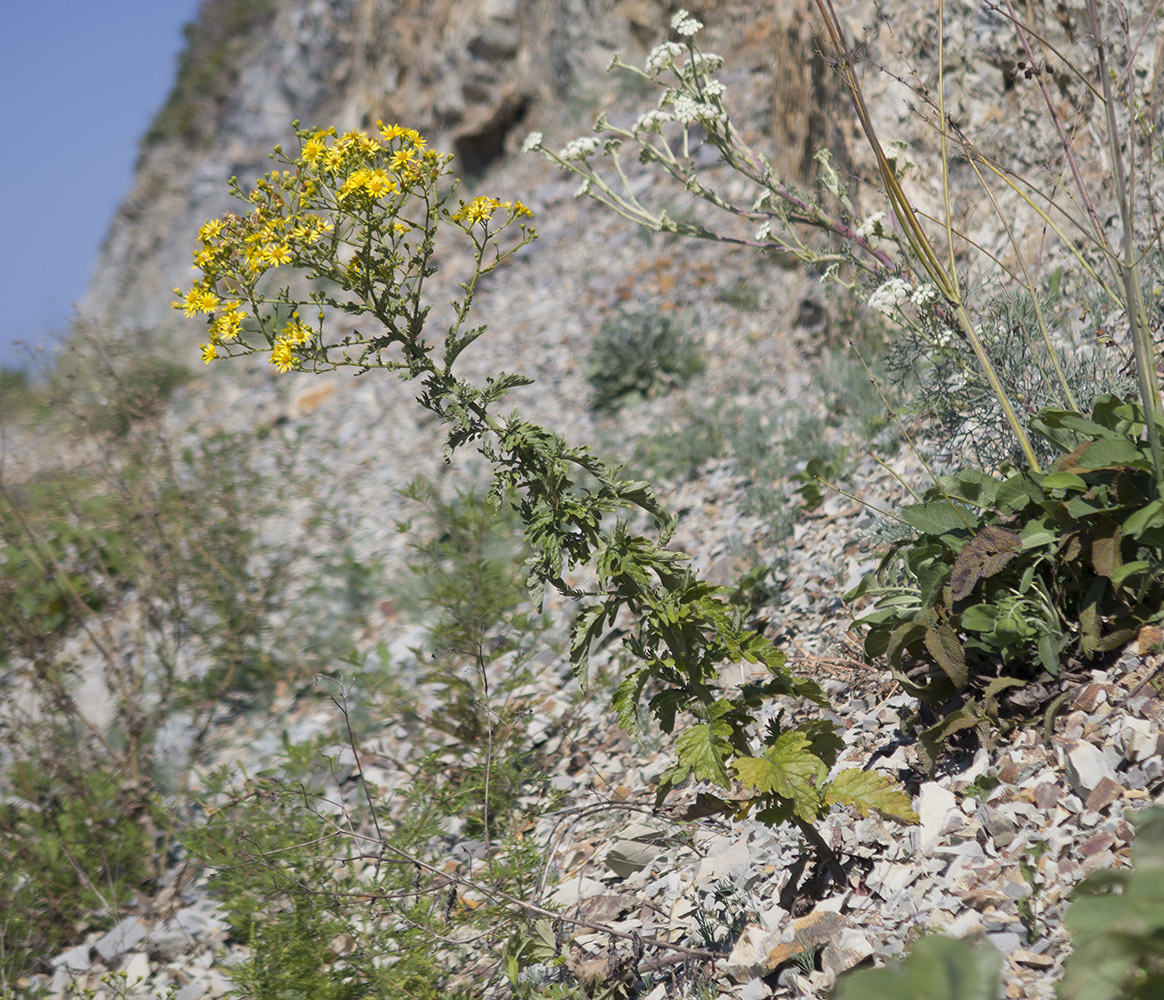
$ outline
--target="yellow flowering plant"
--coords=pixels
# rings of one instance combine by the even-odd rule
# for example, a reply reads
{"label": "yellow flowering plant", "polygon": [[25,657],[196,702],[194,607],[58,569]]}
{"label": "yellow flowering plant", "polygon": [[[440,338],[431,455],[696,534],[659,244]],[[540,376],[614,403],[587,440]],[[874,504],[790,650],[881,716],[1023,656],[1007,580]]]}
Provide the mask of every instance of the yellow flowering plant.
{"label": "yellow flowering plant", "polygon": [[[613,698],[623,728],[636,732],[643,693],[651,689],[650,710],[668,734],[682,718],[688,725],[675,739],[676,763],[661,781],[659,798],[691,776],[729,788],[737,781],[750,791],[721,807],[743,814],[754,808],[768,822],[793,821],[825,859],[836,860],[813,824],[836,803],[906,821],[916,820],[906,793],[882,774],[857,770],[832,771],[841,743],[831,722],[802,715],[787,725],[779,715],[757,732],[758,711],[777,696],[790,696],[801,705],[828,705],[817,682],[790,673],[782,652],[744,624],[748,609],[740,593],[705,583],[690,570],[684,555],[667,548],[673,522],[646,482],[627,480],[591,452],[513,414],[502,421],[489,412],[496,400],[530,379],[502,371],[476,386],[453,373],[458,356],[486,330],[467,323],[478,280],[536,237],[525,205],[486,196],[454,202],[449,155],[436,153],[415,130],[379,124],[379,135],[298,129],[299,154],[292,159],[277,146],[272,156],[280,165],[245,196],[232,179],[231,191],[254,206],[247,215],[230,215],[204,225],[194,261],[202,276],[173,305],[188,315],[206,315],[210,339],[202,347],[204,359],[265,352],[279,372],[388,369],[425,386],[417,400],[447,425],[446,458],[470,441],[494,465],[488,500],[494,509],[511,501],[521,519],[530,550],[528,583],[536,605],[548,585],[581,605],[572,629],[572,661],[579,681],[586,682],[589,650],[618,624],[632,664]],[[424,293],[442,228],[470,241],[476,267],[460,288],[441,351],[423,338],[431,307]],[[340,312],[379,323],[378,333],[329,333]],[[736,687],[719,681],[723,665],[742,662],[757,666],[756,678]],[[273,279],[296,273],[324,289],[297,296],[288,284],[270,292]],[[584,589],[565,582],[571,568],[591,567],[595,581]],[[653,537],[633,532],[632,517],[645,512],[653,523]]]}
{"label": "yellow flowering plant", "polygon": [[[283,168],[272,170],[246,195],[232,178],[231,192],[252,206],[251,211],[208,221],[201,229],[193,263],[202,275],[173,305],[189,316],[208,315],[208,341],[202,345],[203,360],[263,352],[281,373],[295,368],[321,372],[341,366],[407,368],[415,377],[423,368],[427,349],[417,350],[427,310],[423,303],[423,284],[434,272],[432,258],[438,225],[451,225],[473,240],[478,270],[465,286],[451,343],[446,344],[446,367],[470,341],[460,333],[477,279],[537,236],[526,224],[532,213],[520,203],[480,197],[449,208],[454,187],[447,181],[451,156],[431,150],[417,130],[380,123],[375,137],[360,131],[297,129],[300,151],[294,158],[277,146],[271,156]],[[383,326],[385,334],[364,342],[352,337],[328,340],[324,329],[328,308],[352,314],[372,314]],[[271,294],[268,290],[276,273],[296,273],[331,289],[296,298],[288,285]],[[408,345],[408,360],[391,359],[387,353],[393,345]],[[502,246],[499,236],[516,223],[518,235]],[[260,337],[244,336],[244,321],[251,319],[250,332]]]}

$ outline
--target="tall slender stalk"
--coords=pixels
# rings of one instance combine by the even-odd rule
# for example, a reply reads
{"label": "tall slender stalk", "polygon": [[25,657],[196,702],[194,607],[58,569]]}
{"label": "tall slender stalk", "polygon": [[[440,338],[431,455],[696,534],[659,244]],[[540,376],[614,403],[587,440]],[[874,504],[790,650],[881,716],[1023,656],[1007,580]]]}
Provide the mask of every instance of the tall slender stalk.
{"label": "tall slender stalk", "polygon": [[[959,330],[971,346],[982,372],[998,402],[1030,469],[1036,473],[1041,469],[1029,437],[1012,404],[966,308],[955,270],[944,265],[926,234],[919,218],[881,146],[864,98],[863,91],[854,71],[850,52],[845,42],[843,27],[831,0],[814,0],[823,19],[842,75],[863,132],[877,163],[883,188],[902,226],[903,235],[910,249],[930,279],[939,290],[952,310]],[[946,132],[943,121],[942,136]]]}

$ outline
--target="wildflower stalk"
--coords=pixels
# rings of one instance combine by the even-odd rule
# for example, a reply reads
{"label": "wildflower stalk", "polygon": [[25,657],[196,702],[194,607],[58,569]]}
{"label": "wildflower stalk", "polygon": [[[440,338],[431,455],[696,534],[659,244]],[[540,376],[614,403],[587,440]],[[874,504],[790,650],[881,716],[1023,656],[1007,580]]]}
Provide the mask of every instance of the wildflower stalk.
{"label": "wildflower stalk", "polygon": [[1107,138],[1122,226],[1122,243],[1120,255],[1111,255],[1122,280],[1136,366],[1137,380],[1157,482],[1164,480],[1164,452],[1161,445],[1158,422],[1161,412],[1161,397],[1146,309],[1142,297],[1139,268],[1134,241],[1132,190],[1134,183],[1134,158],[1125,174],[1124,164],[1110,76],[1107,71],[1104,47],[1095,0],[1087,0],[1087,9],[1096,46],[1099,75],[1103,87]]}
{"label": "wildflower stalk", "polygon": [[[190,315],[207,314],[211,341],[203,347],[203,358],[265,353],[280,372],[387,369],[424,386],[417,400],[446,424],[445,458],[471,442],[494,467],[488,500],[495,509],[512,496],[531,551],[528,580],[535,605],[549,586],[582,605],[573,625],[571,658],[578,681],[587,682],[589,651],[616,623],[623,627],[632,666],[614,694],[614,707],[624,728],[637,731],[640,700],[650,681],[663,685],[650,704],[663,731],[672,733],[680,711],[696,720],[676,738],[676,764],[661,780],[659,799],[692,776],[728,788],[737,780],[754,792],[737,806],[773,823],[791,821],[808,828],[834,803],[845,803],[908,822],[915,819],[907,797],[881,775],[845,770],[828,780],[837,753],[829,724],[815,721],[765,728],[760,756],[753,756],[755,710],[762,700],[782,695],[825,706],[827,701],[817,682],[792,675],[781,650],[745,625],[745,616],[727,592],[698,578],[687,566],[687,556],[666,548],[674,523],[647,482],[627,480],[591,452],[515,415],[499,421],[491,412],[493,404],[529,378],[501,372],[474,386],[452,370],[461,352],[486,331],[467,327],[479,279],[537,237],[522,203],[479,197],[449,209],[454,189],[443,190],[450,158],[430,151],[415,130],[380,124],[380,137],[300,129],[298,158],[275,151],[274,159],[295,170],[271,171],[246,199],[257,207],[247,217],[212,220],[204,226],[195,260],[203,275],[174,306]],[[423,338],[431,306],[424,292],[439,229],[453,228],[473,244],[474,270],[453,300],[442,352]],[[286,264],[332,289],[301,296],[284,287],[272,295],[261,290],[273,270]],[[724,661],[757,664],[763,678],[738,690],[724,688],[719,678]],[[327,310],[377,320],[379,333],[353,331],[335,339],[328,324]],[[567,573],[586,566],[597,578],[587,587],[566,582]],[[653,535],[633,533],[631,519],[645,513],[653,523]],[[310,305],[319,310],[313,326],[300,318]],[[254,312],[244,324],[243,302]]]}
{"label": "wildflower stalk", "polygon": [[1038,473],[1041,468],[1028,435],[1017,415],[966,308],[955,271],[943,266],[879,141],[859,83],[853,70],[851,55],[845,43],[843,28],[831,0],[814,0],[822,17],[862,130],[876,160],[883,188],[902,227],[908,247],[928,277],[939,290],[952,310],[959,330],[971,346],[982,372],[997,400],[1031,471]]}

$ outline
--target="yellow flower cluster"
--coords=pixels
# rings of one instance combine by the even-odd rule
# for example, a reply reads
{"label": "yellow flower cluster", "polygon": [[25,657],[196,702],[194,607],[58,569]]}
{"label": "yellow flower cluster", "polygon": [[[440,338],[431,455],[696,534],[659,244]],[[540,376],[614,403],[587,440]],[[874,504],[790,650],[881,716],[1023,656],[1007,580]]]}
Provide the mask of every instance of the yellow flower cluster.
{"label": "yellow flower cluster", "polygon": [[523,216],[532,218],[533,213],[519,201],[509,202],[502,202],[495,197],[480,196],[467,203],[462,200],[458,209],[450,215],[454,222],[467,222],[470,227],[476,223],[486,227],[496,209],[504,209],[507,214],[507,222]]}
{"label": "yellow flower cluster", "polygon": [[295,348],[311,342],[314,336],[313,331],[301,322],[297,311],[285,326],[272,347],[270,362],[282,373],[300,365],[300,360],[294,353]]}
{"label": "yellow flower cluster", "polygon": [[[209,339],[201,348],[206,363],[224,354],[248,353],[261,348],[247,343],[242,329],[248,316],[254,316],[263,329],[272,364],[282,373],[325,355],[323,346],[312,347],[316,335],[299,321],[298,314],[276,334],[266,331],[260,282],[268,272],[285,266],[349,288],[374,284],[394,288],[420,259],[407,241],[417,225],[399,217],[413,192],[422,192],[427,205],[444,203],[433,195],[452,157],[429,149],[427,140],[415,129],[379,121],[373,136],[357,129],[340,134],[333,128],[298,130],[298,157],[275,150],[274,158],[287,168],[270,171],[245,195],[232,180],[232,192],[249,203],[249,212],[208,220],[200,229],[193,262],[200,275],[186,294],[175,288],[174,307],[189,316],[208,315]],[[441,208],[441,215],[466,232],[480,224],[487,239],[519,217],[533,215],[523,204],[478,196],[450,215]],[[504,211],[508,218],[499,226],[494,214]]]}

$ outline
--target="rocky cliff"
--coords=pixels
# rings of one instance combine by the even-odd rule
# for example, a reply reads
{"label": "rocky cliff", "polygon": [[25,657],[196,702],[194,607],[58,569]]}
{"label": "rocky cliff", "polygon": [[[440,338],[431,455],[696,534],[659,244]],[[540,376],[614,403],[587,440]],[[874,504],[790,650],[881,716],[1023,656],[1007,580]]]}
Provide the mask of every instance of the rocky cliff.
{"label": "rocky cliff", "polygon": [[[293,139],[292,120],[344,129],[371,126],[377,119],[405,121],[424,132],[438,147],[455,150],[462,173],[475,176],[516,150],[533,116],[588,128],[590,105],[613,85],[603,72],[615,52],[635,60],[663,36],[672,5],[662,0],[299,0],[276,4],[261,0],[205,0],[181,61],[173,93],[142,143],[135,184],[115,217],[80,309],[81,317],[106,335],[166,343],[175,326],[169,307],[171,288],[188,280],[188,249],[201,222],[230,208],[225,184],[233,174],[245,185],[267,169],[266,155],[275,144]],[[736,69],[770,80],[768,106],[759,108],[780,166],[806,177],[815,148],[839,145],[838,119],[829,109],[838,92],[822,60],[813,53],[807,0],[784,0],[765,6],[733,0],[708,7],[709,29],[735,53]]]}

